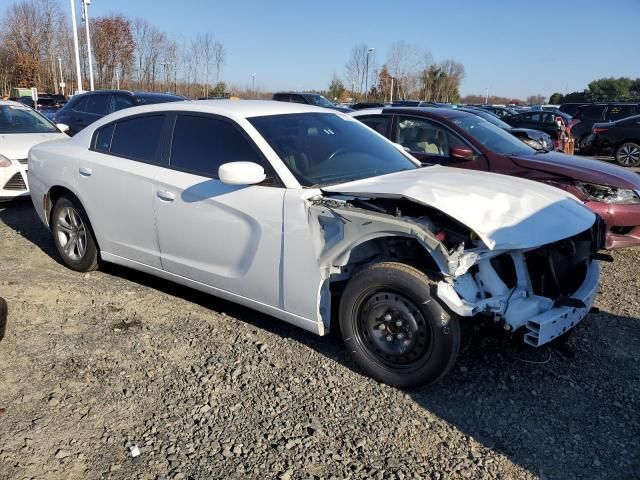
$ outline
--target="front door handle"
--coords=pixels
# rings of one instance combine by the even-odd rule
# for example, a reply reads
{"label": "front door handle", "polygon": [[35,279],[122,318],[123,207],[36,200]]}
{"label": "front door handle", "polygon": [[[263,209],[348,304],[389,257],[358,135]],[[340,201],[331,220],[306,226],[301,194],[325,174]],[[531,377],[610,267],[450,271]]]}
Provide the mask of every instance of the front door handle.
{"label": "front door handle", "polygon": [[157,196],[162,200],[169,202],[171,202],[175,199],[175,195],[172,193],[168,191],[158,190],[157,192]]}
{"label": "front door handle", "polygon": [[87,177],[92,175],[92,169],[85,167],[80,167],[79,170],[80,175]]}

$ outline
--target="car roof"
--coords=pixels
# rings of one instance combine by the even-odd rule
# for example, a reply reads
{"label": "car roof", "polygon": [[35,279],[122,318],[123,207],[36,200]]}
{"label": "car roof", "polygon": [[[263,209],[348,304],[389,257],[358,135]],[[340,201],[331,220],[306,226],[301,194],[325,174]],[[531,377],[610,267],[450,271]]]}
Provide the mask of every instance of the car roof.
{"label": "car roof", "polygon": [[381,114],[385,108],[381,107],[376,107],[378,108],[369,108],[357,110],[350,112],[346,113],[350,116],[356,117],[364,115],[366,115]]}
{"label": "car roof", "polygon": [[134,91],[124,90],[108,89],[103,90],[98,90],[86,92],[74,95],[74,98],[78,98],[91,95],[122,94],[128,95],[140,98],[149,97],[161,97],[184,98],[182,96],[171,93],[156,92]]}
{"label": "car roof", "polygon": [[26,106],[22,103],[17,101],[9,100],[0,100],[0,106],[19,106],[23,107]]}
{"label": "car roof", "polygon": [[388,107],[381,110],[384,113],[395,113],[414,114],[420,116],[435,116],[443,118],[450,119],[466,115],[474,115],[470,113],[451,108],[427,107]]}

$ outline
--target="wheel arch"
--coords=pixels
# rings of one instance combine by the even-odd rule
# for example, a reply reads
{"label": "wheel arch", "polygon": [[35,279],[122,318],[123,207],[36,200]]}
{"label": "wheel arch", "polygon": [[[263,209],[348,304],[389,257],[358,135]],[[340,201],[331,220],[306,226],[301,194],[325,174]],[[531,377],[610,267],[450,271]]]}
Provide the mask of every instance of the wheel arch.
{"label": "wheel arch", "polygon": [[53,185],[46,194],[45,207],[45,213],[47,220],[49,229],[52,230],[52,217],[55,204],[62,196],[70,197],[76,201],[86,217],[88,221],[88,227],[92,235],[98,251],[98,255],[100,256],[100,248],[99,241],[90,218],[82,202],[74,192],[67,187],[59,185]]}

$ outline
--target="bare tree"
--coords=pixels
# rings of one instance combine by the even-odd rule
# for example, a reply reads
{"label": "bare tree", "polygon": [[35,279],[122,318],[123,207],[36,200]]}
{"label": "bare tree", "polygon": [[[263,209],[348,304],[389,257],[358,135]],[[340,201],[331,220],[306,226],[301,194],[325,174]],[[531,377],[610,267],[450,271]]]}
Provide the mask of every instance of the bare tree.
{"label": "bare tree", "polygon": [[226,51],[224,46],[222,42],[216,40],[213,47],[214,55],[214,59],[216,70],[216,83],[220,83],[220,74],[223,64],[224,66],[226,55]]}
{"label": "bare tree", "polygon": [[375,84],[375,72],[377,71],[375,53],[372,52],[367,63],[368,46],[363,43],[353,47],[345,67],[346,67],[345,77],[347,81],[347,88],[350,88],[353,97],[362,96],[365,88],[366,79],[368,78],[370,86]]}

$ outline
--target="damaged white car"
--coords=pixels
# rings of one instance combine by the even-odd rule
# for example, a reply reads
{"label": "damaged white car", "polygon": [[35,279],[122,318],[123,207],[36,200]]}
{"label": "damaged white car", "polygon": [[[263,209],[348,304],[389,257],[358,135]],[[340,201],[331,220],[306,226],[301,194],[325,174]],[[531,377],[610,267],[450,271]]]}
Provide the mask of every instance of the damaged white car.
{"label": "damaged white car", "polygon": [[437,381],[454,365],[460,344],[460,321],[489,317],[511,332],[524,332],[524,342],[539,347],[566,333],[586,316],[597,292],[599,277],[597,253],[603,242],[602,222],[589,210],[564,191],[518,178],[437,166],[423,166],[388,140],[346,115],[314,107],[277,102],[200,101],[138,107],[111,114],[66,141],[33,147],[29,156],[32,199],[42,221],[51,229],[55,245],[64,262],[72,269],[86,271],[97,268],[99,260],[126,265],[248,306],[321,335],[337,327],[357,363],[372,377],[393,385],[405,387]]}

